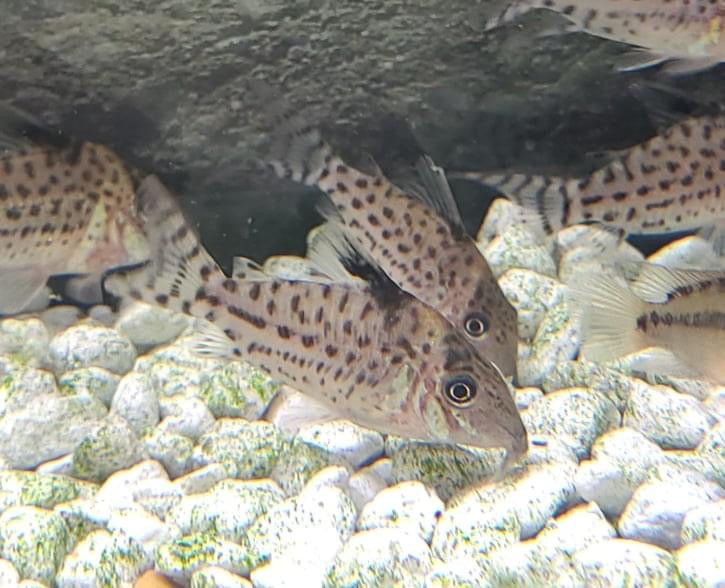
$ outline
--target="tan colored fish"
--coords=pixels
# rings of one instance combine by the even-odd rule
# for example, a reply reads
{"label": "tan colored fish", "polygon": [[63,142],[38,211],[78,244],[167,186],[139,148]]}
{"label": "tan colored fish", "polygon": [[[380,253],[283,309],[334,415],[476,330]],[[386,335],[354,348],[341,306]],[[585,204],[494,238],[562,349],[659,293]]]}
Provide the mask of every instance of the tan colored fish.
{"label": "tan colored fish", "polygon": [[[134,182],[120,158],[105,146],[88,142],[78,142],[44,130],[27,121],[28,127],[49,141],[19,142],[0,152],[0,314],[20,313],[34,300],[42,298],[49,276],[74,275],[66,285],[66,292],[77,301],[89,303],[101,301],[100,283],[103,272],[112,267],[142,261],[147,258],[147,246],[136,217]],[[11,115],[16,119],[22,115],[11,110]]]}
{"label": "tan colored fish", "polygon": [[454,173],[451,177],[462,177],[495,187],[520,204],[539,213],[543,226],[547,233],[553,233],[564,227],[581,223],[596,222],[616,227],[627,233],[650,234],[680,231],[717,225],[718,221],[725,218],[725,115],[690,118],[667,129],[664,133],[631,148],[608,164],[585,177],[569,179],[517,173],[508,175],[473,172]]}
{"label": "tan colored fish", "polygon": [[600,37],[641,47],[641,54],[632,66],[621,69],[632,70],[653,65],[669,60],[677,60],[667,67],[674,73],[688,73],[708,68],[725,61],[725,3],[721,0],[513,0],[502,13],[487,23],[486,30],[500,26],[533,9],[541,8],[560,13],[571,22],[570,30],[581,30]]}
{"label": "tan colored fish", "polygon": [[604,361],[652,346],[661,347],[671,351],[682,363],[681,367],[676,361],[670,366],[657,366],[651,371],[673,371],[677,373],[694,373],[721,384],[725,383],[725,271],[675,270],[652,264],[625,264],[638,268],[638,275],[631,288],[621,279],[600,275],[580,279],[575,287],[575,297],[584,307],[583,320],[584,340],[581,350],[582,356],[595,361]]}
{"label": "tan colored fish", "polygon": [[283,280],[269,277],[251,262],[245,266],[236,258],[237,275],[228,279],[199,242],[169,194],[152,178],[146,179],[139,192],[154,257],[148,266],[116,273],[106,278],[106,288],[114,294],[181,311],[210,322],[196,350],[219,356],[240,358],[280,379],[325,407],[331,416],[348,419],[382,432],[439,442],[505,448],[514,460],[527,449],[526,433],[507,386],[498,369],[478,353],[459,331],[432,309],[399,289],[381,273],[371,282],[344,282],[340,275],[332,282]]}
{"label": "tan colored fish", "polygon": [[278,175],[318,188],[328,195],[335,210],[327,214],[332,222],[343,226],[345,235],[401,288],[438,311],[465,334],[481,355],[494,362],[506,376],[516,376],[517,341],[517,312],[505,297],[487,263],[473,241],[466,232],[455,202],[442,170],[425,157],[418,164],[419,183],[404,192],[380,173],[369,175],[346,164],[321,137],[317,129],[309,127],[295,114],[282,114],[278,131],[278,145],[270,165]]}

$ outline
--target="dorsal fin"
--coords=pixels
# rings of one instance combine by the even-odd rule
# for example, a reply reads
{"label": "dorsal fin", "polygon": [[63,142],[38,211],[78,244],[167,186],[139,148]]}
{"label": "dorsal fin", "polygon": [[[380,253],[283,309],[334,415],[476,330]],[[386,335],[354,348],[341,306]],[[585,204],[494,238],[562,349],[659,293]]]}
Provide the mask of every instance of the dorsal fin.
{"label": "dorsal fin", "polygon": [[710,282],[725,280],[725,271],[686,270],[670,268],[655,264],[643,262],[621,262],[620,265],[627,275],[630,276],[632,289],[645,300],[652,303],[663,303],[672,298],[680,296],[683,292],[695,287],[702,286]]}
{"label": "dorsal fin", "polygon": [[415,175],[411,178],[400,180],[399,185],[406,194],[423,202],[441,215],[448,223],[454,235],[459,238],[467,233],[457,205],[443,169],[435,164],[428,155],[423,155],[416,161],[415,170]]}
{"label": "dorsal fin", "polygon": [[105,278],[104,285],[109,292],[122,298],[131,298],[162,305],[183,312],[185,304],[193,302],[200,287],[211,280],[225,277],[221,269],[201,244],[191,224],[187,222],[175,198],[161,183],[156,176],[148,176],[140,185],[138,191],[139,206],[142,225],[148,239],[152,258],[143,266],[113,272]]}
{"label": "dorsal fin", "polygon": [[407,295],[387,275],[378,264],[361,249],[355,246],[354,240],[347,235],[344,226],[334,221],[329,221],[319,229],[308,249],[308,257],[317,268],[334,281],[355,284],[362,286],[368,285],[371,292],[382,305],[398,305]]}

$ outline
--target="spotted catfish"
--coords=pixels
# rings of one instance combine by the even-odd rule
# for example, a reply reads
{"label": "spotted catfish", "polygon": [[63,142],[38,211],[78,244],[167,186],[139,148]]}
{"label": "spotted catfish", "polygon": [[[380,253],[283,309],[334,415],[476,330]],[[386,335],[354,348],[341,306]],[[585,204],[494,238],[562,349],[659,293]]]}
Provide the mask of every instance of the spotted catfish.
{"label": "spotted catfish", "polygon": [[285,106],[272,102],[273,115],[279,124],[276,129],[277,140],[269,164],[278,175],[318,188],[327,194],[334,207],[326,213],[331,222],[341,225],[349,239],[389,276],[401,288],[437,310],[465,334],[481,355],[493,361],[506,376],[516,376],[517,344],[517,313],[502,292],[490,268],[473,241],[466,232],[455,202],[442,170],[425,157],[418,162],[418,180],[405,191],[392,183],[379,172],[371,175],[350,166],[334,153],[330,145],[322,139],[318,129],[310,127],[297,115],[285,113]]}
{"label": "spotted catfish", "polygon": [[725,271],[676,270],[652,264],[625,264],[636,277],[630,287],[622,280],[603,275],[591,276],[581,280],[574,288],[575,296],[583,310],[583,324],[584,338],[581,355],[595,361],[604,361],[651,346],[662,347],[672,352],[678,360],[661,361],[657,355],[644,366],[652,372],[660,371],[699,376],[725,385]]}
{"label": "spotted catfish", "polygon": [[526,433],[506,383],[498,369],[480,355],[458,330],[431,308],[400,290],[379,272],[377,280],[345,282],[342,275],[331,281],[294,281],[269,277],[250,261],[245,265],[235,259],[236,275],[229,279],[200,244],[170,195],[158,182],[149,177],[140,188],[142,214],[148,227],[153,260],[144,267],[120,270],[106,278],[105,286],[112,294],[177,310],[208,321],[196,349],[206,354],[242,359],[284,381],[326,408],[330,415],[345,418],[386,433],[439,442],[506,448],[510,460],[518,458],[527,448]]}
{"label": "spotted catfish", "polygon": [[640,48],[639,55],[635,55],[634,63],[621,69],[632,70],[672,60],[666,67],[673,73],[688,73],[708,68],[725,61],[725,3],[721,0],[512,0],[500,14],[488,22],[486,28],[491,29],[513,20],[520,15],[533,9],[540,8],[557,12],[565,16],[571,23],[569,30],[581,30],[600,37],[633,45]]}
{"label": "spotted catfish", "polygon": [[616,227],[627,233],[650,234],[681,231],[716,225],[725,215],[725,115],[689,118],[670,127],[660,135],[629,149],[611,162],[586,177],[569,179],[516,173],[507,175],[470,172],[451,174],[493,186],[520,204],[538,212],[545,231],[551,234],[566,226],[593,221]]}
{"label": "spotted catfish", "polygon": [[31,305],[42,305],[47,292],[46,283],[50,276],[73,275],[66,283],[66,293],[79,302],[97,302],[101,300],[100,282],[102,273],[110,267],[143,261],[148,253],[145,239],[136,218],[134,182],[126,167],[116,154],[103,145],[74,140],[44,128],[14,109],[3,107],[0,113],[0,125],[4,129],[0,144],[0,314],[18,313]]}

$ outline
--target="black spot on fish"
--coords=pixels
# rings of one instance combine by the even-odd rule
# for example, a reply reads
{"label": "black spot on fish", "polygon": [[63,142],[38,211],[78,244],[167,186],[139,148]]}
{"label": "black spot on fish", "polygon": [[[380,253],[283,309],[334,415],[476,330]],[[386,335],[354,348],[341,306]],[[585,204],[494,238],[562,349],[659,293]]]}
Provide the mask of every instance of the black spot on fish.
{"label": "black spot on fish", "polygon": [[278,336],[284,339],[288,339],[291,335],[290,330],[287,326],[281,325],[276,328],[278,329],[277,330]]}
{"label": "black spot on fish", "polygon": [[261,288],[259,283],[254,283],[249,290],[248,294],[251,300],[255,301],[259,298],[260,294]]}

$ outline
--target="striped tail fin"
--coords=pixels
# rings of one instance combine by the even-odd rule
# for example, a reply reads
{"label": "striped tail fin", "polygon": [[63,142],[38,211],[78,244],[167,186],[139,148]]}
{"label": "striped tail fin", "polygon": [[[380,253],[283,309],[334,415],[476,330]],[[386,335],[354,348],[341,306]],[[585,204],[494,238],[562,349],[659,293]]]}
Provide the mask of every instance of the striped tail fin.
{"label": "striped tail fin", "polygon": [[333,159],[331,146],[324,141],[319,130],[285,99],[281,90],[276,90],[260,80],[254,80],[251,85],[253,91],[257,96],[271,128],[272,142],[265,164],[279,177],[288,179],[311,186],[317,185],[321,175]]}
{"label": "striped tail fin", "polygon": [[569,211],[570,199],[568,192],[568,180],[560,177],[552,177],[540,175],[518,174],[491,174],[483,172],[460,172],[448,174],[452,178],[459,178],[477,182],[500,190],[502,194],[521,206],[537,213],[540,219],[541,227],[546,234],[552,234],[566,226]]}

